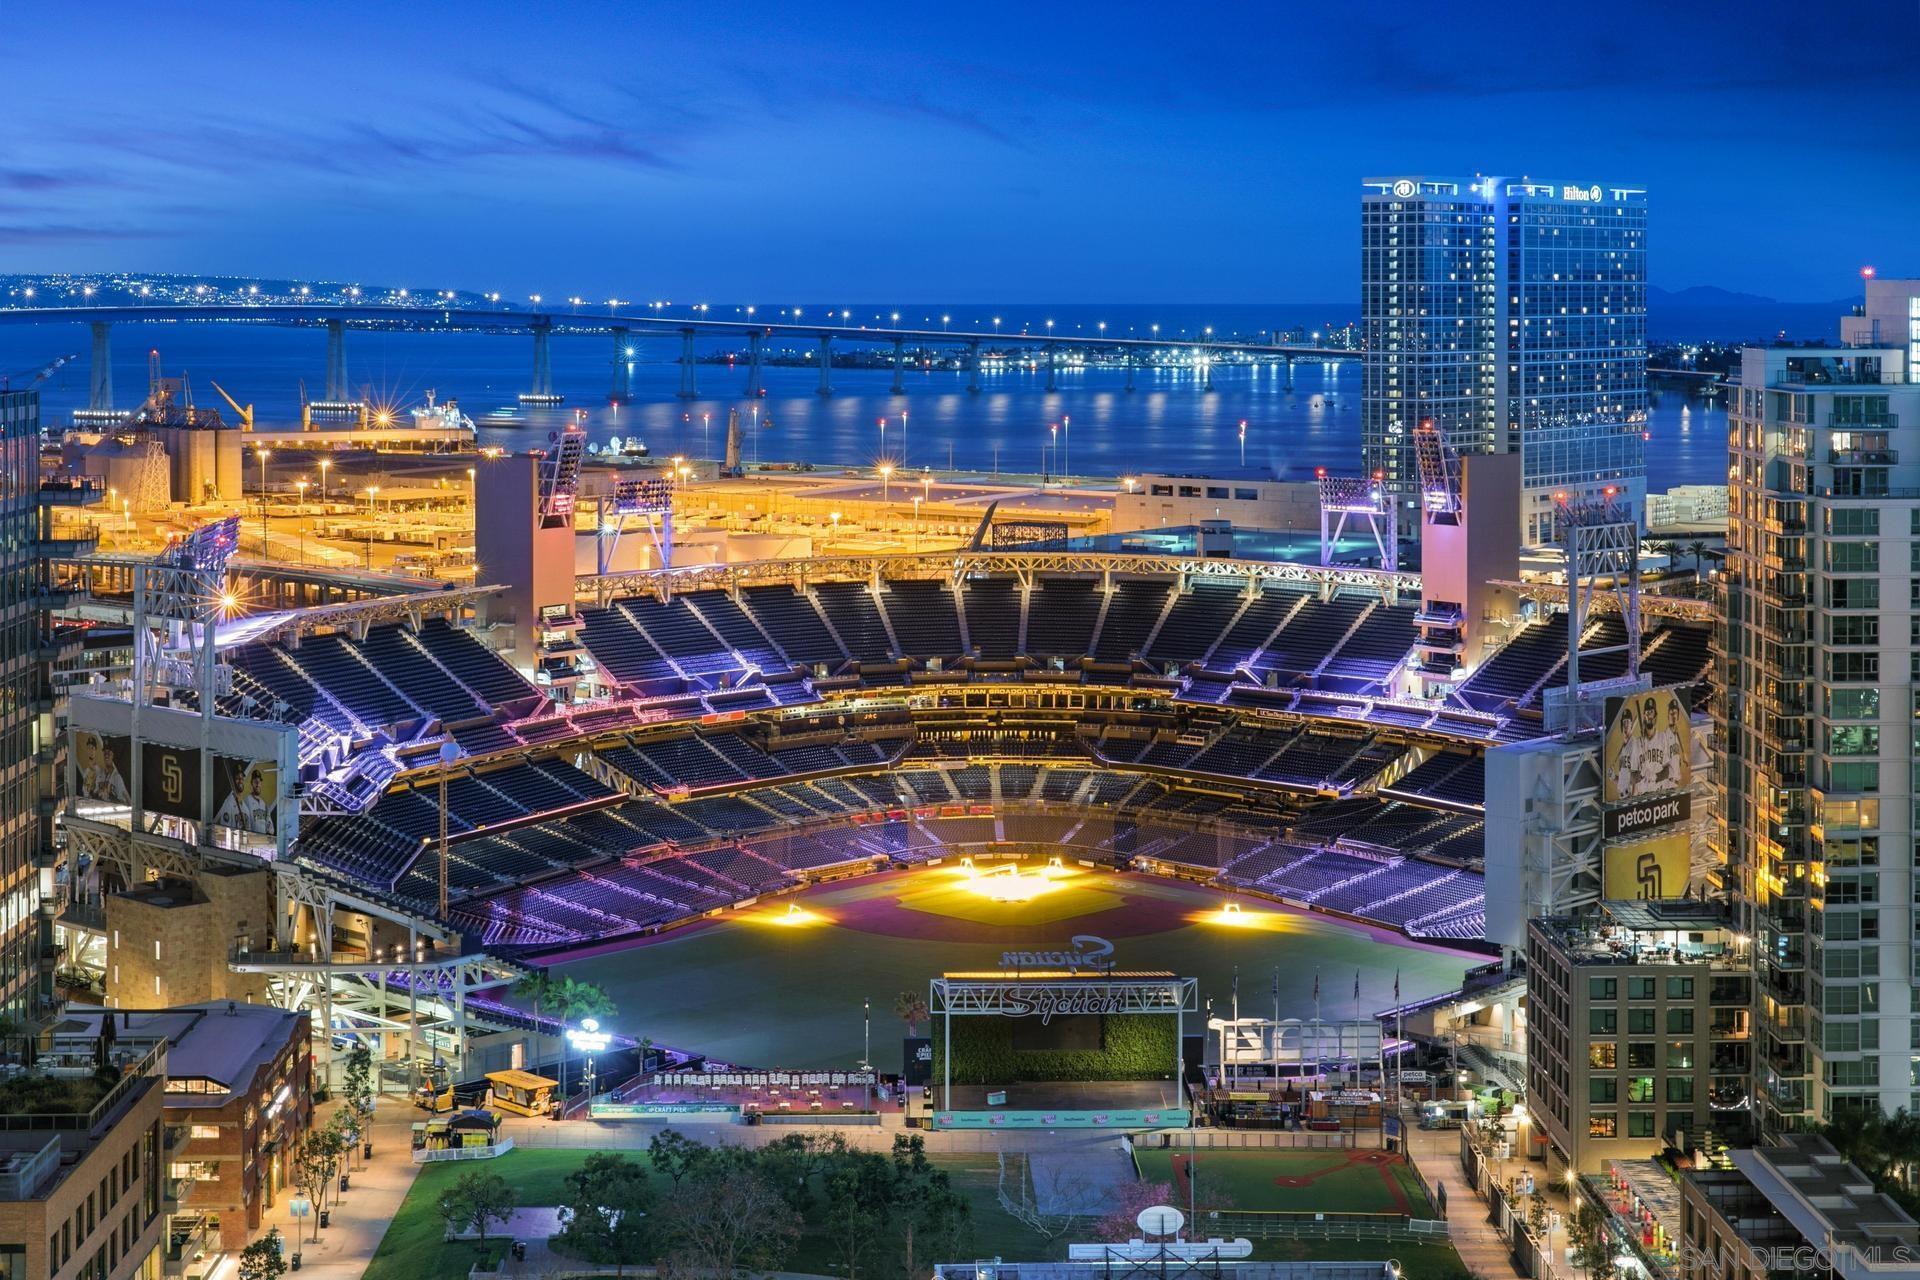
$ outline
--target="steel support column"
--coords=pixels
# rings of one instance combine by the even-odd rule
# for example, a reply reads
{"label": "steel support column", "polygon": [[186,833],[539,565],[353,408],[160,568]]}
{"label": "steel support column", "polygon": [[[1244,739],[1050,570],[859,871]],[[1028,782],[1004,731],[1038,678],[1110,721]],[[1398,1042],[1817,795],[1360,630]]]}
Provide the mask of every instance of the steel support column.
{"label": "steel support column", "polygon": [[113,409],[113,384],[111,362],[111,325],[107,322],[93,322],[91,326],[92,344],[89,408],[96,411],[104,411]]}
{"label": "steel support column", "polygon": [[890,393],[897,396],[906,394],[903,382],[904,360],[904,339],[895,338],[893,346],[893,377]]}
{"label": "steel support column", "polygon": [[681,334],[683,339],[682,352],[679,362],[680,368],[680,382],[678,397],[684,400],[697,399],[696,372],[695,331],[691,329],[682,329]]}
{"label": "steel support column", "polygon": [[816,394],[823,397],[831,396],[833,392],[831,381],[831,351],[832,335],[823,333],[819,337],[819,382]]}
{"label": "steel support column", "polygon": [[1284,390],[1287,394],[1292,394],[1294,390],[1294,358],[1288,355],[1284,360],[1285,377]]}
{"label": "steel support column", "polygon": [[630,385],[631,365],[629,353],[630,331],[625,328],[617,327],[612,330],[613,344],[613,370],[609,401],[616,405],[629,403],[631,399],[631,389]]}
{"label": "steel support column", "polygon": [[1057,347],[1050,342],[1046,347],[1046,357],[1047,381],[1045,389],[1047,393],[1055,393],[1057,389]]}
{"label": "steel support column", "polygon": [[969,375],[968,392],[977,393],[981,390],[980,383],[981,359],[981,344],[976,341],[968,344],[968,367]]}
{"label": "steel support column", "polygon": [[757,331],[749,334],[749,362],[745,392],[745,396],[750,399],[760,399],[765,393],[762,374],[763,364],[763,335]]}
{"label": "steel support column", "polygon": [[533,346],[532,395],[543,397],[552,395],[552,384],[550,362],[550,347],[551,323],[542,319],[532,325]]}
{"label": "steel support column", "polygon": [[1135,391],[1135,371],[1138,361],[1137,351],[1129,349],[1126,358],[1126,378],[1125,389],[1128,393]]}
{"label": "steel support column", "polygon": [[330,319],[326,324],[327,339],[325,399],[338,404],[349,398],[344,341],[344,322]]}

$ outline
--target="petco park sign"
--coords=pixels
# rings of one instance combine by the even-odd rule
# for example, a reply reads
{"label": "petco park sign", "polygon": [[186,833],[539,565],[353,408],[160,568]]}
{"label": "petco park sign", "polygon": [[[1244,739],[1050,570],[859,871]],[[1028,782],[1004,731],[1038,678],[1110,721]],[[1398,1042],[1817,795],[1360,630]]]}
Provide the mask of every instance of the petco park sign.
{"label": "petco park sign", "polygon": [[1007,969],[1063,968],[1077,970],[1105,971],[1113,969],[1114,944],[1109,940],[1093,935],[1076,935],[1071,940],[1071,950],[1020,951],[1010,950],[1001,952],[1000,968]]}

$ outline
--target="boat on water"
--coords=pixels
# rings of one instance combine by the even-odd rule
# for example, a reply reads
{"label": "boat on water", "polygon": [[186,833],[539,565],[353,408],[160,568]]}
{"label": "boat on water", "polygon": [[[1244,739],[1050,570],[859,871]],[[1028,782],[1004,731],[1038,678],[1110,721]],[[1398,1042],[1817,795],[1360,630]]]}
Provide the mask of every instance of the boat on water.
{"label": "boat on water", "polygon": [[458,408],[457,401],[451,398],[444,402],[437,401],[435,391],[431,388],[426,391],[425,404],[412,408],[411,413],[414,427],[421,429],[435,429],[463,432],[471,436],[477,430],[474,421]]}

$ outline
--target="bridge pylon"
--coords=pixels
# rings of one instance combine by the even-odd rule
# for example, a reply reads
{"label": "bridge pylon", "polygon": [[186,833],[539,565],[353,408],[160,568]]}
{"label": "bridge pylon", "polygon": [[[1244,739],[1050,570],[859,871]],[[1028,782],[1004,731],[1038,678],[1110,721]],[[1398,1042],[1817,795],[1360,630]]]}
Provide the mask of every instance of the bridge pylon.
{"label": "bridge pylon", "polygon": [[1047,379],[1045,390],[1048,394],[1057,393],[1057,347],[1049,341],[1045,349],[1046,357]]}
{"label": "bridge pylon", "polygon": [[325,385],[326,389],[325,399],[330,403],[339,404],[348,400],[349,394],[344,345],[344,322],[339,320],[328,320],[326,324],[327,341]]}
{"label": "bridge pylon", "polygon": [[631,339],[630,330],[623,327],[616,327],[612,330],[613,346],[613,360],[612,383],[609,394],[609,404],[623,405],[631,402],[631,357],[629,347]]}
{"label": "bridge pylon", "polygon": [[893,344],[893,375],[890,394],[897,396],[906,394],[903,379],[905,359],[904,352],[904,339],[896,338]]}
{"label": "bridge pylon", "polygon": [[822,333],[819,337],[819,382],[816,394],[822,397],[833,396],[833,388],[831,382],[831,370],[832,358],[831,354],[832,334]]}
{"label": "bridge pylon", "polygon": [[968,367],[969,375],[968,392],[976,394],[980,392],[981,352],[981,344],[977,341],[968,343]]}
{"label": "bridge pylon", "polygon": [[685,400],[697,399],[695,337],[696,331],[689,328],[681,330],[682,338],[682,351],[679,361],[680,380],[678,398]]}
{"label": "bridge pylon", "polygon": [[749,334],[749,360],[745,396],[750,399],[757,399],[765,395],[763,379],[763,335],[757,331]]}
{"label": "bridge pylon", "polygon": [[90,378],[89,408],[94,411],[110,411],[113,407],[113,385],[111,361],[111,323],[95,321],[91,325],[92,347]]}

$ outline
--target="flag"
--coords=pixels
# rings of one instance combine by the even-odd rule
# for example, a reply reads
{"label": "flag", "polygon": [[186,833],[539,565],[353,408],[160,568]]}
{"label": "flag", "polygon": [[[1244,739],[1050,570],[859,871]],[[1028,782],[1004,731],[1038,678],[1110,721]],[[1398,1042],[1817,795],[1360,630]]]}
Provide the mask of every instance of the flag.
{"label": "flag", "polygon": [[1357,968],[1353,994],[1356,1001],[1360,999],[1360,972]]}
{"label": "flag", "polygon": [[1313,990],[1313,997],[1316,1002],[1320,999],[1320,975],[1317,968],[1316,973]]}
{"label": "flag", "polygon": [[1396,1006],[1400,1003],[1400,971],[1396,970],[1393,995]]}

